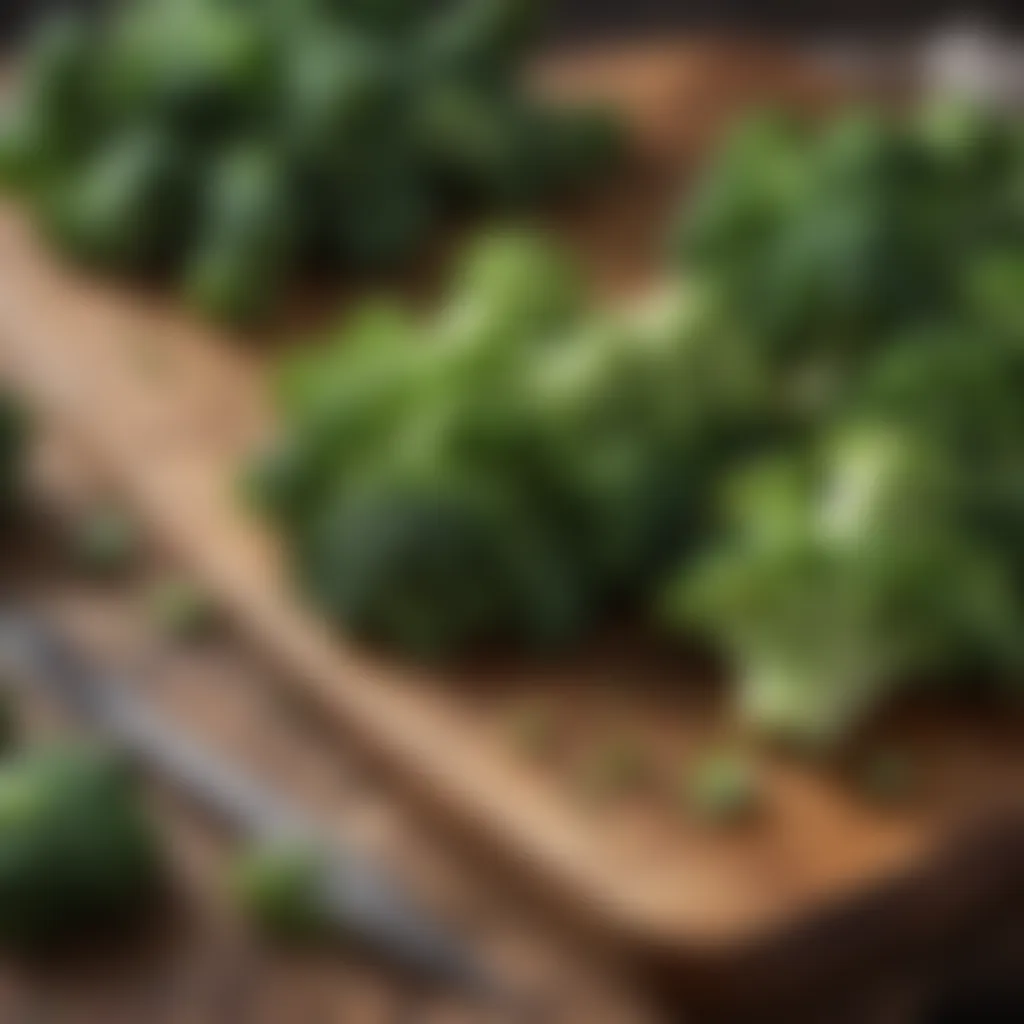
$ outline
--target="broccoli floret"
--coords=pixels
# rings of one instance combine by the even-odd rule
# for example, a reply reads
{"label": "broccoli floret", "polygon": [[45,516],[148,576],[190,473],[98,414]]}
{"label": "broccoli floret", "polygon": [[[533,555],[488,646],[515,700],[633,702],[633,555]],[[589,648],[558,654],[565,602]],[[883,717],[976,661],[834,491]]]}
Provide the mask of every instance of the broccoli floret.
{"label": "broccoli floret", "polygon": [[927,442],[877,426],[840,428],[806,464],[787,455],[750,471],[736,488],[733,525],[722,541],[669,591],[664,610],[671,620],[701,628],[724,650],[737,674],[741,711],[762,728],[801,742],[828,743],[842,735],[887,693],[927,674],[983,665],[1004,671],[1019,666],[1022,652],[1015,623],[1018,614],[1012,576],[999,551],[963,527],[963,493],[954,469]]}
{"label": "broccoli floret", "polygon": [[178,277],[197,306],[218,318],[246,323],[271,315],[294,271],[317,275],[391,269],[423,250],[439,221],[456,216],[464,199],[491,206],[539,201],[607,171],[616,133],[608,118],[585,108],[553,109],[529,92],[524,71],[534,4],[520,0],[445,0],[437,5],[398,0],[276,0],[232,4],[221,0],[138,0],[93,23],[61,21],[33,47],[16,100],[0,120],[0,179],[20,188],[61,246],[76,256],[124,270],[152,269]]}
{"label": "broccoli floret", "polygon": [[510,638],[526,645],[546,646],[576,632],[585,613],[585,597],[570,565],[564,565],[557,547],[526,509],[517,508],[515,497],[483,483],[422,473],[403,480],[381,480],[362,489],[356,482],[335,506],[327,505],[320,523],[307,536],[300,563],[304,581],[323,606],[356,633],[421,656],[435,657]]}
{"label": "broccoli floret", "polygon": [[21,951],[38,952],[95,939],[97,935],[130,925],[151,908],[162,884],[162,866],[157,842],[125,769],[107,755],[83,749],[68,748],[36,752],[0,765],[0,941]]}
{"label": "broccoli floret", "polygon": [[171,577],[161,581],[154,586],[149,596],[151,613],[154,623],[160,631],[170,638],[183,641],[194,640],[208,636],[217,624],[217,611],[209,595],[196,584],[185,579]]}
{"label": "broccoli floret", "polygon": [[682,797],[685,809],[702,821],[718,824],[729,824],[749,819],[757,810],[762,798],[761,789],[755,767],[747,757],[740,753],[722,749],[704,753],[687,773],[683,784]]}
{"label": "broccoli floret", "polygon": [[84,167],[62,175],[42,196],[51,229],[57,239],[80,258],[93,263],[129,271],[150,270],[168,257],[176,245],[189,200],[188,167],[174,140],[158,131],[142,129],[122,135],[114,144],[95,155]]}
{"label": "broccoli floret", "polygon": [[472,249],[456,275],[452,296],[435,319],[422,327],[388,307],[369,312],[334,344],[303,356],[283,374],[285,431],[261,473],[265,504],[284,530],[305,586],[334,617],[357,632],[416,653],[454,653],[496,641],[535,645],[576,638],[604,609],[633,599],[664,571],[665,555],[695,542],[706,514],[705,490],[715,459],[728,458],[737,436],[764,422],[761,393],[726,355],[713,356],[700,307],[681,300],[622,317],[585,315],[576,278],[558,250],[521,231],[490,236]]}
{"label": "broccoli floret", "polygon": [[212,174],[204,207],[206,225],[185,271],[185,290],[199,308],[226,321],[245,322],[267,314],[285,283],[294,243],[290,215],[290,181],[273,154],[257,146],[244,145],[228,153]]}
{"label": "broccoli floret", "polygon": [[324,911],[323,896],[319,889],[323,868],[319,853],[305,844],[259,844],[244,851],[233,863],[230,878],[230,890],[237,905],[252,925],[269,938],[289,942],[315,940],[323,937],[330,931],[330,924]]}

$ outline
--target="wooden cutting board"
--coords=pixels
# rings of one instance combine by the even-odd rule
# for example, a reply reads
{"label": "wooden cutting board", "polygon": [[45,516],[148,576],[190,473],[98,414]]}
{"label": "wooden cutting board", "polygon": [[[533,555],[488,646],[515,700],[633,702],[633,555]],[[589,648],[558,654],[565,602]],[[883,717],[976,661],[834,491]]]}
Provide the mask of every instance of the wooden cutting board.
{"label": "wooden cutting board", "polygon": [[[725,1006],[792,989],[946,941],[983,902],[1005,899],[1024,828],[1024,746],[1016,717],[917,708],[875,742],[896,743],[914,759],[927,783],[906,808],[879,808],[839,773],[760,751],[767,798],[760,818],[739,830],[709,830],[680,811],[676,787],[689,762],[730,730],[719,694],[673,653],[641,650],[610,627],[583,655],[554,665],[488,664],[431,672],[362,650],[323,626],[286,585],[275,549],[238,500],[237,477],[246,458],[273,428],[265,388],[277,341],[224,337],[185,314],[172,300],[85,278],[48,254],[17,210],[0,208],[0,363],[42,410],[72,430],[150,525],[220,600],[255,644],[338,728],[339,742],[359,743],[444,822],[505,870],[501,877],[528,884],[585,928],[671,972],[693,994]],[[647,281],[657,272],[659,240],[682,183],[711,138],[738,109],[770,100],[816,105],[826,100],[817,76],[785,55],[735,45],[667,43],[556,61],[540,73],[548,89],[615,98],[636,126],[637,157],[611,188],[551,220],[584,257],[601,299]],[[602,750],[626,743],[643,752],[645,781],[624,798],[597,799],[589,782]],[[545,758],[526,752],[509,725],[540,702],[556,724],[556,738]]]}

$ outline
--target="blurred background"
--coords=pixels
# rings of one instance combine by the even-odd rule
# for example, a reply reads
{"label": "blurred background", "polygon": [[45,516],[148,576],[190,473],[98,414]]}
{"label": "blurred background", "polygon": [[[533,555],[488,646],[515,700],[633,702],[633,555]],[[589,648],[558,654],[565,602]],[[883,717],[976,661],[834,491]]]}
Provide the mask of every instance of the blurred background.
{"label": "blurred background", "polygon": [[[70,512],[89,505],[103,489],[60,451],[53,498],[61,510],[43,525],[43,553],[26,551],[25,577],[62,620],[100,638],[109,654],[152,674],[156,704],[208,719],[218,746],[268,769],[284,788],[314,793],[313,808],[324,818],[343,820],[396,858],[403,875],[438,893],[442,913],[466,925],[499,962],[522,963],[559,989],[564,1024],[704,1024],[662,984],[550,923],[544,915],[473,874],[480,864],[437,841],[430,828],[412,815],[374,768],[339,752],[330,736],[276,696],[270,670],[230,634],[201,649],[169,656],[143,611],[145,586],[168,572],[162,553],[146,560],[138,578],[126,587],[99,595],[79,580],[71,584],[59,576],[47,530],[59,531]],[[0,1024],[41,1020],[137,1024],[158,1010],[175,1022],[194,1009],[196,1020],[216,1024],[251,1024],[258,1021],[363,1024],[411,1024],[470,1019],[386,972],[356,964],[284,962],[240,945],[221,921],[211,922],[201,894],[180,928],[186,940],[155,973],[116,982],[104,971],[54,985],[48,976],[5,1000],[0,988]],[[1024,4],[1009,2],[967,5],[926,0],[725,0],[552,0],[551,44],[558,47],[707,30],[774,40],[824,43],[861,54],[903,52],[953,26],[981,26],[994,35],[1024,27]],[[1024,931],[1017,914],[1001,915],[987,906],[970,933],[938,951],[911,985],[880,967],[878,993],[839,991],[835,1013],[813,1019],[839,1024],[1015,1024],[1024,1021]],[[45,0],[0,0],[0,41],[11,48],[49,7],[89,7],[93,0],[50,3]],[[196,876],[208,875],[213,854],[189,820],[180,825],[185,845],[198,847]],[[770,1012],[750,1019],[752,1024],[776,1024]],[[803,1024],[798,1009],[786,1015],[787,1024]]]}

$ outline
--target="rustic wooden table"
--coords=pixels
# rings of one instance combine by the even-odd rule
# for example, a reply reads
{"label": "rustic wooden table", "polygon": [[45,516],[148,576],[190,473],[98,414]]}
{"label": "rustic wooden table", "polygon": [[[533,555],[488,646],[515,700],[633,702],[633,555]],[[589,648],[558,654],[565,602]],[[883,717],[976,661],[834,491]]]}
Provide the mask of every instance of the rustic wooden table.
{"label": "rustic wooden table", "polygon": [[[158,551],[146,550],[124,579],[104,583],[84,578],[66,556],[70,526],[89,509],[106,503],[106,491],[71,447],[45,438],[38,453],[31,517],[8,548],[7,582],[16,598],[38,603],[102,663],[143,689],[145,697],[183,727],[229,755],[322,822],[353,838],[406,882],[505,976],[542,995],[552,1024],[639,1024],[663,1020],[616,967],[577,937],[566,934],[536,908],[527,909],[480,864],[438,836],[392,792],[387,781],[338,742],[301,703],[289,696],[225,627],[200,644],[175,644],[158,633],[147,611],[149,589],[175,569]],[[381,1024],[491,1021],[496,1017],[422,988],[353,952],[270,949],[255,940],[235,918],[221,889],[229,852],[227,839],[154,784],[151,797],[174,850],[181,895],[177,906],[146,941],[45,969],[8,965],[0,966],[0,1023],[135,1024],[142,1021],[165,1024]],[[80,730],[30,700],[22,708],[31,735]]]}

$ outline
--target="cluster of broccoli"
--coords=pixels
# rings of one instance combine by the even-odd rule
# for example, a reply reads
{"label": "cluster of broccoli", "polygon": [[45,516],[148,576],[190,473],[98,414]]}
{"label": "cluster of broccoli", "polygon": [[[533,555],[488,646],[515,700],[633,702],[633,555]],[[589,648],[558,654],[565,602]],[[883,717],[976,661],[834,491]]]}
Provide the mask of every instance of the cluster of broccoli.
{"label": "cluster of broccoli", "polygon": [[1024,274],[1024,131],[1011,119],[955,105],[935,106],[898,119],[854,111],[821,128],[763,115],[741,125],[688,205],[676,241],[681,270],[657,299],[615,314],[589,308],[568,265],[548,243],[518,234],[489,239],[471,254],[445,307],[426,324],[391,306],[369,310],[329,343],[292,362],[282,376],[283,433],[277,452],[261,466],[259,493],[285,531],[301,580],[333,617],[358,634],[418,654],[448,654],[495,642],[530,647],[579,639],[608,614],[647,615],[668,633],[707,640],[731,665],[742,710],[761,725],[804,740],[834,740],[899,686],[937,678],[1014,680],[1024,668],[1024,490],[1024,339],[1019,314]]}
{"label": "cluster of broccoli", "polygon": [[435,5],[412,0],[144,0],[116,7],[107,21],[89,24],[67,17],[50,23],[28,55],[21,83],[0,130],[0,178],[25,191],[42,221],[63,247],[87,261],[125,271],[180,277],[187,294],[207,312],[232,320],[251,320],[268,312],[290,278],[340,269],[371,270],[404,260],[420,249],[440,218],[465,208],[529,203],[579,186],[601,172],[617,151],[618,127],[603,109],[556,107],[531,95],[520,74],[537,27],[533,0],[450,0]]}
{"label": "cluster of broccoli", "polygon": [[741,705],[755,721],[802,740],[833,741],[894,690],[939,680],[1014,682],[1024,668],[1024,413],[1018,390],[1024,379],[1024,190],[1024,132],[1014,119],[954,104],[937,104],[899,121],[865,113],[851,114],[817,133],[774,118],[748,125],[732,143],[684,222],[680,243],[687,270],[711,281],[748,328],[752,353],[786,401],[791,437],[722,474],[718,526],[700,556],[684,561],[662,600],[663,619],[679,632],[703,634],[726,655],[738,680]]}
{"label": "cluster of broccoli", "polygon": [[705,343],[700,301],[671,295],[632,315],[592,314],[567,259],[552,245],[526,233],[510,231],[487,237],[469,252],[444,307],[431,322],[420,323],[399,308],[377,305],[361,313],[334,338],[287,364],[281,376],[284,435],[256,473],[256,496],[283,528],[303,584],[332,616],[362,636],[420,655],[438,656],[499,642],[541,649],[578,638],[612,607],[634,605],[659,570],[664,551],[682,551],[698,532],[701,510],[691,497],[702,492],[711,449],[736,443],[736,423],[756,406],[741,375],[734,375]]}

